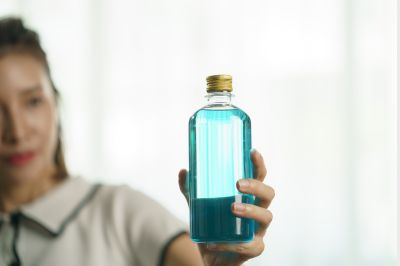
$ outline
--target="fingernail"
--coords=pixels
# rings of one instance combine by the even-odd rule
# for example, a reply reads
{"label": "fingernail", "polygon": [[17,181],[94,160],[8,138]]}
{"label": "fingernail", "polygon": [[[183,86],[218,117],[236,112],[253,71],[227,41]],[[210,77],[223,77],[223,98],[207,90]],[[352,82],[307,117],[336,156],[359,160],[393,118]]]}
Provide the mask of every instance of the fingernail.
{"label": "fingernail", "polygon": [[239,187],[244,188],[248,188],[250,186],[250,182],[246,179],[243,179],[239,180]]}
{"label": "fingernail", "polygon": [[245,211],[246,207],[244,204],[238,203],[234,203],[234,211],[241,212]]}

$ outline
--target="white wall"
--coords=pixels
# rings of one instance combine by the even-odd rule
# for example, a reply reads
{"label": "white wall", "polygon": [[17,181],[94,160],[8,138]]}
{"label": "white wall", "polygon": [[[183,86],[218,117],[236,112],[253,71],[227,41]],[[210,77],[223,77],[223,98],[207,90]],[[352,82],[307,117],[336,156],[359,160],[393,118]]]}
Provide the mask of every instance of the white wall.
{"label": "white wall", "polygon": [[127,183],[147,193],[161,202],[181,219],[188,221],[188,211],[177,185],[177,170],[188,165],[187,122],[192,113],[204,104],[206,75],[224,73],[233,75],[236,104],[244,109],[252,118],[254,146],[264,154],[269,172],[266,182],[275,188],[277,195],[271,207],[274,219],[265,240],[268,249],[248,265],[303,266],[369,265],[392,266],[396,259],[396,82],[396,1],[346,0],[217,1],[186,1],[182,0],[160,1],[101,1],[1,0],[0,15],[18,14],[23,16],[30,25],[39,31],[49,55],[55,80],[64,97],[63,112],[68,162],[72,171],[91,179],[111,183]]}

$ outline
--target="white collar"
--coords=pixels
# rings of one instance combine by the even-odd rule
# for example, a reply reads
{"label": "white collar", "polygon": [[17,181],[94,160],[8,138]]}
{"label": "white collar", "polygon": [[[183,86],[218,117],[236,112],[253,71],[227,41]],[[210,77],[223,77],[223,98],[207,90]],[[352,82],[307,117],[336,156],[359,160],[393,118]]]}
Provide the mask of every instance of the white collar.
{"label": "white collar", "polygon": [[[45,194],[31,203],[24,205],[20,208],[19,212],[23,217],[33,221],[48,231],[54,236],[60,235],[71,220],[74,219],[79,212],[94,195],[99,185],[92,184],[80,177],[68,177],[67,179]],[[0,221],[2,218],[0,215]]]}

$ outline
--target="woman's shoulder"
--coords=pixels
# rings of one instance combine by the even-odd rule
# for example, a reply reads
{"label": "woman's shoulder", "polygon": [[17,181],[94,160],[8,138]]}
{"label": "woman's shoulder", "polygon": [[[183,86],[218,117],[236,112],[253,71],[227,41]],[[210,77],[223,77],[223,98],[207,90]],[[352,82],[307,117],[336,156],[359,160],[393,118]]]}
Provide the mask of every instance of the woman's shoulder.
{"label": "woman's shoulder", "polygon": [[[170,212],[161,204],[146,194],[126,184],[118,184],[96,183],[80,177],[80,181],[89,184],[93,187],[92,191],[95,191],[85,214],[90,220],[101,224],[107,234],[119,244],[119,246],[127,255],[130,254],[142,262],[142,265],[156,265],[166,247],[176,236],[188,231],[187,225]],[[93,217],[101,217],[101,219],[97,219]]]}
{"label": "woman's shoulder", "polygon": [[75,182],[79,182],[86,186],[88,185],[92,187],[93,197],[90,204],[93,208],[101,210],[115,217],[123,215],[128,217],[132,215],[137,216],[141,214],[145,215],[148,212],[161,214],[167,211],[165,209],[161,204],[145,193],[126,184],[116,184],[100,182],[95,182],[86,178],[78,175],[75,179]]}
{"label": "woman's shoulder", "polygon": [[130,205],[136,202],[141,201],[153,201],[152,198],[145,193],[127,184],[117,184],[100,182],[98,183],[94,183],[95,186],[98,186],[98,191],[97,193],[99,198],[104,201],[114,201],[120,204],[129,203]]}

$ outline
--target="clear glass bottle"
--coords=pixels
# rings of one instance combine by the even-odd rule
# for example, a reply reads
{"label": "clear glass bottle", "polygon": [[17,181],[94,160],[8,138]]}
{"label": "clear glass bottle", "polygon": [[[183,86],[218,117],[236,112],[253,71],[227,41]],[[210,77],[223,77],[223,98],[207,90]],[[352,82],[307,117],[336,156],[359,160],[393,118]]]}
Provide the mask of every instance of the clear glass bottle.
{"label": "clear glass bottle", "polygon": [[253,178],[253,168],[250,156],[251,148],[251,122],[249,116],[239,108],[231,104],[232,94],[232,77],[228,75],[216,75],[207,77],[207,94],[208,104],[199,110],[189,120],[189,176],[188,180],[190,213],[190,231],[192,240],[198,243],[231,242],[246,242],[252,240],[254,236],[254,220],[234,216],[231,207],[233,202],[254,204],[254,196],[239,192],[236,187],[236,182],[243,178]]}

